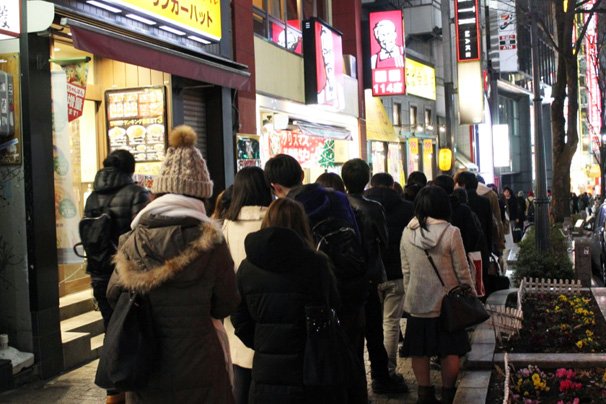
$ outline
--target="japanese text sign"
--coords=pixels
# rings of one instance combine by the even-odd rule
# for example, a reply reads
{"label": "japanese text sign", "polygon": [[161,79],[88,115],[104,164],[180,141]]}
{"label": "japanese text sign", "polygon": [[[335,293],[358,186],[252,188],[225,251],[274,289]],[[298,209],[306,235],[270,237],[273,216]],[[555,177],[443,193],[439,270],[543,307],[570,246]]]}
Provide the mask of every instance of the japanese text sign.
{"label": "japanese text sign", "polygon": [[416,61],[412,59],[406,58],[406,89],[408,94],[434,100],[436,99],[435,68]]}
{"label": "japanese text sign", "polygon": [[88,70],[88,63],[83,61],[76,63],[64,65],[62,67],[65,71],[67,79],[67,95],[68,121],[70,122],[80,117],[83,111],[87,80]]}
{"label": "japanese text sign", "polygon": [[163,20],[175,26],[205,37],[215,40],[221,40],[221,0],[113,0],[110,2],[121,5],[138,12],[156,18]]}
{"label": "japanese text sign", "polygon": [[0,0],[0,39],[6,39],[14,37],[18,37],[21,31],[21,0]]}
{"label": "japanese text sign", "polygon": [[406,90],[404,69],[405,65],[404,50],[404,40],[402,18],[402,10],[394,10],[392,11],[376,12],[370,13],[369,19],[370,33],[370,46],[372,81],[372,92],[373,96],[378,96],[400,94],[405,94]]}
{"label": "japanese text sign", "polygon": [[518,72],[517,36],[517,29],[515,4],[514,0],[503,0],[498,5],[498,29],[499,51],[499,72]]}
{"label": "japanese text sign", "polygon": [[455,0],[455,17],[457,45],[457,60],[460,62],[480,60],[480,45],[479,22],[479,13],[478,0]]}

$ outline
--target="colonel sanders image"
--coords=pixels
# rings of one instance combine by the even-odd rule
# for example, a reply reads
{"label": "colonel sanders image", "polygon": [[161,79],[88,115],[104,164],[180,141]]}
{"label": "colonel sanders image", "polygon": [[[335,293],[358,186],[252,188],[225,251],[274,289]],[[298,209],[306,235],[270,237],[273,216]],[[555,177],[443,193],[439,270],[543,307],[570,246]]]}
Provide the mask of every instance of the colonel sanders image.
{"label": "colonel sanders image", "polygon": [[380,50],[371,57],[371,65],[372,69],[379,68],[391,68],[395,67],[400,68],[404,68],[404,48],[397,43],[397,32],[396,27],[392,21],[388,19],[384,19],[377,22],[373,30],[376,41],[380,45]]}
{"label": "colonel sanders image", "polygon": [[335,57],[333,49],[333,39],[332,34],[329,29],[322,27],[321,34],[321,44],[322,54],[325,71],[325,85],[318,94],[318,104],[330,104],[336,101],[338,96],[338,91],[336,74],[335,69]]}

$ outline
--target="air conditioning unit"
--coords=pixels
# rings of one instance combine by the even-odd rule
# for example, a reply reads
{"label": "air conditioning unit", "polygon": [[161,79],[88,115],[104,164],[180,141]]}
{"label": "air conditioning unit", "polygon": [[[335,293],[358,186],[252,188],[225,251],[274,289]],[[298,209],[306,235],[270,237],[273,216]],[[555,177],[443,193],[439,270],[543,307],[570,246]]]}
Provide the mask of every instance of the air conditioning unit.
{"label": "air conditioning unit", "polygon": [[428,5],[424,5],[408,7],[403,10],[405,25],[405,33],[407,36],[412,35],[421,35],[436,36],[441,34],[442,22],[441,12],[440,9],[430,4]]}

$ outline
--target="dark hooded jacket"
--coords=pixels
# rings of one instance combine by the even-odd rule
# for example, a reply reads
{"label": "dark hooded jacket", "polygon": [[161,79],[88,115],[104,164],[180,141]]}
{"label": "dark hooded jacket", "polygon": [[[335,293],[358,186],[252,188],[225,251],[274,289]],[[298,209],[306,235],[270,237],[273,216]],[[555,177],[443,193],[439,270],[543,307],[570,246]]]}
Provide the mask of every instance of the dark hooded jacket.
{"label": "dark hooded jacket", "polygon": [[108,300],[114,304],[123,288],[148,294],[153,315],[155,334],[159,339],[160,353],[146,389],[128,393],[126,402],[152,403],[232,403],[233,399],[223,351],[211,318],[222,319],[235,310],[239,301],[235,280],[234,265],[221,231],[215,224],[184,217],[163,217],[147,213],[143,215],[135,229],[121,237],[118,251],[115,257],[116,269],[108,287]]}
{"label": "dark hooded jacket", "polygon": [[400,242],[404,229],[414,215],[414,208],[413,203],[407,200],[403,200],[399,194],[393,189],[384,187],[374,187],[369,189],[365,192],[365,196],[369,199],[379,202],[384,207],[388,233],[388,238],[389,242],[388,247],[382,255],[386,273],[387,280],[402,279],[402,272],[400,252]]}
{"label": "dark hooded jacket", "polygon": [[[111,237],[113,244],[117,246],[120,235],[130,230],[130,224],[134,217],[145,207],[149,200],[149,192],[142,187],[134,183],[131,174],[122,172],[112,167],[107,167],[97,171],[93,186],[93,191],[86,201],[84,212],[84,216],[93,217],[99,216],[103,212],[98,211],[107,205],[112,218],[112,232]],[[110,276],[114,268],[110,262],[100,264],[89,260],[86,270],[94,276]]]}
{"label": "dark hooded jacket", "polygon": [[245,242],[247,257],[241,264],[237,273],[238,286],[242,299],[240,306],[231,318],[237,336],[249,347],[254,349],[250,403],[290,403],[319,402],[328,398],[315,396],[313,390],[303,387],[303,355],[306,339],[305,306],[309,304],[321,304],[329,301],[334,308],[338,303],[337,293],[327,258],[309,248],[297,234],[286,228],[270,227],[247,235]]}
{"label": "dark hooded jacket", "polygon": [[[346,221],[356,232],[359,237],[360,233],[356,218],[347,197],[344,193],[325,189],[318,184],[314,183],[292,188],[287,197],[294,199],[302,204],[310,222],[312,228],[318,223],[325,219],[332,217]],[[337,277],[337,282],[342,305],[342,310],[349,312],[359,310],[365,303],[367,298],[368,278],[366,273],[361,276],[343,277]]]}

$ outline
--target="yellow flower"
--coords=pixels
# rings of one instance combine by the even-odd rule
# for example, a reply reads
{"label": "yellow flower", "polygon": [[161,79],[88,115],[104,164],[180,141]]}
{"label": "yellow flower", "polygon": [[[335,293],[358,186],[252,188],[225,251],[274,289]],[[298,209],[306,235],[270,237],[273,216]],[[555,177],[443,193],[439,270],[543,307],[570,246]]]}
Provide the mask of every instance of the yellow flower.
{"label": "yellow flower", "polygon": [[605,370],[603,377],[602,378],[603,382],[606,382],[606,372]]}
{"label": "yellow flower", "polygon": [[594,335],[592,331],[588,329],[585,332],[588,337],[592,337]]}
{"label": "yellow flower", "polygon": [[540,383],[541,379],[539,374],[537,373],[533,373],[532,378],[533,383],[536,384]]}
{"label": "yellow flower", "polygon": [[584,341],[580,340],[578,341],[577,341],[576,345],[579,349],[583,347],[583,342]]}
{"label": "yellow flower", "polygon": [[561,294],[558,298],[559,300],[564,302],[567,301],[567,297],[565,295]]}

